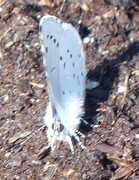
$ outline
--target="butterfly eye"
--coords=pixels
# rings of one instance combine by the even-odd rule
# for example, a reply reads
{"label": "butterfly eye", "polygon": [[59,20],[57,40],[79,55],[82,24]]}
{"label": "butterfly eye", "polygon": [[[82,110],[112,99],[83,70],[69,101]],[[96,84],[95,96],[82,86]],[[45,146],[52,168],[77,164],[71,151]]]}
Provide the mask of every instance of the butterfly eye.
{"label": "butterfly eye", "polygon": [[60,126],[60,133],[64,128],[64,127],[61,123]]}
{"label": "butterfly eye", "polygon": [[64,126],[60,123],[57,127],[56,124],[53,123],[52,125],[52,129],[57,131],[60,132],[64,129]]}
{"label": "butterfly eye", "polygon": [[52,125],[52,129],[54,130],[54,122]]}

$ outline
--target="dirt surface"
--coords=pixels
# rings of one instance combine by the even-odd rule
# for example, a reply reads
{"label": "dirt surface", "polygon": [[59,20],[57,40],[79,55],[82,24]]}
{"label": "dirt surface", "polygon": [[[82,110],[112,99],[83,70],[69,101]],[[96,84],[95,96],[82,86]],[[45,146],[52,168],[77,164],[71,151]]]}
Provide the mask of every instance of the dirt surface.
{"label": "dirt surface", "polygon": [[[1,94],[0,115],[0,179],[4,180],[19,179],[37,180],[40,179],[83,180],[90,179],[96,180],[113,179],[124,179],[135,180],[139,179],[139,7],[136,1],[123,1],[123,3],[117,3],[113,0],[109,1],[85,0],[68,1],[54,0],[35,1],[11,0],[13,1],[0,0],[0,78],[1,82],[0,87]],[[38,155],[42,149],[47,146],[47,141],[46,134],[47,128],[44,128],[22,145],[22,142],[42,126],[43,115],[48,101],[47,90],[47,85],[42,62],[42,54],[40,50],[40,44],[38,31],[38,27],[40,19],[45,13],[55,15],[65,21],[73,24],[78,30],[84,42],[84,47],[86,54],[86,62],[88,70],[88,79],[97,81],[100,85],[97,88],[87,91],[85,106],[86,113],[84,118],[91,124],[99,124],[97,128],[92,129],[81,127],[85,131],[86,137],[81,138],[87,149],[83,150],[76,144],[74,144],[75,154],[70,153],[69,145],[60,143],[59,147],[52,153],[42,159],[38,159]]]}

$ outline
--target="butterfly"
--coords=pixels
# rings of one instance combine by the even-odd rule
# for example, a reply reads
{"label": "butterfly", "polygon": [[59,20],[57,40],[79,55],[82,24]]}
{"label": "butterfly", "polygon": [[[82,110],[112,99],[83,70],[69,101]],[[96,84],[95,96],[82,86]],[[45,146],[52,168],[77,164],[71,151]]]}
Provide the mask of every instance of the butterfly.
{"label": "butterfly", "polygon": [[70,24],[62,22],[61,20],[54,16],[47,15],[41,18],[39,28],[39,32],[41,43],[41,48],[43,56],[43,61],[45,68],[45,73],[47,78],[48,92],[49,101],[46,109],[46,113],[44,118],[44,122],[48,128],[47,131],[48,145],[53,151],[56,145],[56,141],[60,141],[67,142],[70,146],[72,153],[74,150],[72,142],[72,137],[77,141],[82,148],[84,148],[83,144],[80,142],[78,129],[81,122],[81,119],[84,113],[84,108],[83,108],[85,96],[86,69],[85,62],[85,54],[83,48],[82,41],[76,29]]}

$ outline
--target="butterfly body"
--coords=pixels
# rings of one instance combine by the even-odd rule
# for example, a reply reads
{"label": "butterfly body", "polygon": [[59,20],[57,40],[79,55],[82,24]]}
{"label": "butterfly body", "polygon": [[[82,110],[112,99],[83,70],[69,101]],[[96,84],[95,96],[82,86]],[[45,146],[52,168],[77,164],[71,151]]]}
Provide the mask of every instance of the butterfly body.
{"label": "butterfly body", "polygon": [[45,118],[44,118],[46,126],[48,127],[47,134],[49,144],[53,150],[55,147],[55,141],[58,140],[68,142],[72,151],[73,149],[71,137],[73,137],[81,144],[78,136],[76,133],[81,121],[81,118],[84,112],[83,109],[85,93],[86,70],[85,65],[85,57],[82,45],[82,42],[78,33],[72,25],[63,22],[54,16],[48,16],[43,17],[40,22],[40,31],[41,47],[43,55],[43,61],[45,66],[47,79],[48,89],[49,101],[46,112]]}

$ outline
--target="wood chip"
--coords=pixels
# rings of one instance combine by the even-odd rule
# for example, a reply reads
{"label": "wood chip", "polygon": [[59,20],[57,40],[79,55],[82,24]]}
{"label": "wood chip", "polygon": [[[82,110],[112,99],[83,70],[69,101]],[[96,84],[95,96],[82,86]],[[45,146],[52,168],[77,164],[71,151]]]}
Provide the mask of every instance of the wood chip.
{"label": "wood chip", "polygon": [[40,0],[39,3],[39,5],[44,5],[52,7],[54,6],[54,4],[52,0]]}
{"label": "wood chip", "polygon": [[120,155],[122,152],[122,150],[120,148],[112,146],[109,145],[104,143],[101,143],[96,145],[95,144],[94,149],[96,149],[102,152],[112,154],[112,153],[116,153]]}
{"label": "wood chip", "polygon": [[31,134],[31,131],[27,131],[22,133],[20,132],[18,133],[13,136],[14,137],[9,138],[9,143],[12,144],[10,143],[15,143],[17,140],[22,139],[26,137]]}
{"label": "wood chip", "polygon": [[116,170],[115,175],[111,178],[114,180],[120,179],[126,177],[126,178],[131,175],[132,171],[133,170],[127,167],[120,167]]}
{"label": "wood chip", "polygon": [[12,30],[11,26],[7,31],[6,30],[0,38],[0,43],[4,37],[7,37],[5,36],[9,33],[8,32]]}
{"label": "wood chip", "polygon": [[29,84],[35,87],[42,88],[46,87],[43,85],[45,84],[40,84],[33,82],[29,82]]}
{"label": "wood chip", "polygon": [[120,110],[122,111],[124,107],[126,98],[128,94],[128,82],[129,76],[127,74],[125,80],[124,85],[125,89],[124,94],[122,99],[121,104]]}
{"label": "wood chip", "polygon": [[2,6],[5,2],[5,0],[0,0],[0,6]]}
{"label": "wood chip", "polygon": [[3,55],[0,48],[0,59],[4,58],[3,57]]}
{"label": "wood chip", "polygon": [[5,46],[5,48],[7,48],[11,47],[14,43],[15,42],[12,41],[8,42]]}
{"label": "wood chip", "polygon": [[134,74],[137,76],[139,76],[139,69],[136,70],[131,73]]}
{"label": "wood chip", "polygon": [[132,161],[131,160],[123,159],[119,157],[117,156],[119,155],[112,154],[107,156],[109,157],[108,158],[118,165],[119,167],[123,166],[121,167],[132,167],[133,165],[132,166]]}
{"label": "wood chip", "polygon": [[88,5],[85,3],[84,2],[81,6],[84,11],[88,11],[89,9]]}
{"label": "wood chip", "polygon": [[74,173],[75,171],[75,169],[71,169],[67,171],[65,171],[63,172],[63,176],[67,177]]}

